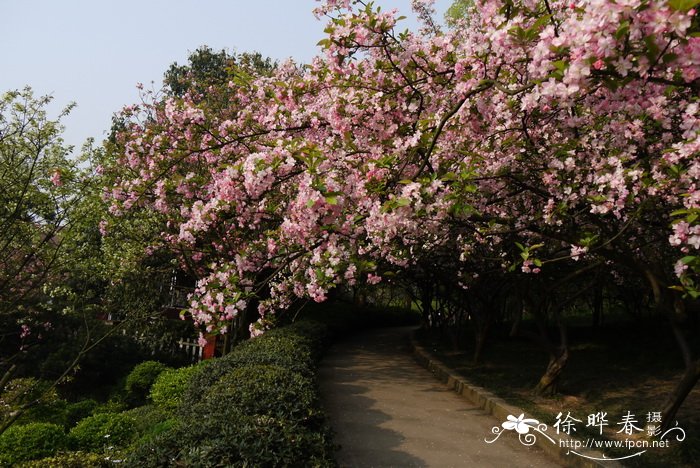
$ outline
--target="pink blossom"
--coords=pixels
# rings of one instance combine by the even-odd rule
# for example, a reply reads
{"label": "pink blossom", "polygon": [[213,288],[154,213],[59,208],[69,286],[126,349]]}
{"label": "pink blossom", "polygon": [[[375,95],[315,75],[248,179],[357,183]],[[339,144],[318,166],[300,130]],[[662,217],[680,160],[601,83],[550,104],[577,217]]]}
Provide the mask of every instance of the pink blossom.
{"label": "pink blossom", "polygon": [[59,169],[55,169],[50,179],[52,183],[54,186],[59,187],[63,185],[62,176],[61,177],[61,172]]}

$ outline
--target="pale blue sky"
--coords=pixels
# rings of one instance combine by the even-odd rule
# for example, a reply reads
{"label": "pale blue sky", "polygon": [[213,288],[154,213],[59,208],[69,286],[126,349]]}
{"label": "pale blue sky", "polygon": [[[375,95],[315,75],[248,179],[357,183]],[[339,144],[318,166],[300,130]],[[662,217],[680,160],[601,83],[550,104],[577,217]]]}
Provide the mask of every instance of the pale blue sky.
{"label": "pale blue sky", "polygon": [[[275,59],[293,58],[299,62],[308,62],[317,52],[317,42],[323,38],[325,22],[316,20],[311,11],[318,3],[313,0],[58,0],[0,0],[0,49],[3,55],[0,70],[0,92],[30,86],[39,94],[54,95],[53,113],[73,100],[79,105],[64,122],[66,126],[65,140],[78,148],[87,137],[101,141],[110,125],[112,113],[138,100],[137,82],[149,86],[152,80],[159,89],[164,71],[174,62],[185,63],[189,52],[205,44],[216,50],[224,48],[230,51],[258,51]],[[398,8],[402,15],[410,16],[410,0],[382,0],[375,2],[386,8]],[[436,5],[440,20],[451,1],[447,0],[437,0]],[[415,22],[409,18],[405,23],[406,28],[415,28]]]}

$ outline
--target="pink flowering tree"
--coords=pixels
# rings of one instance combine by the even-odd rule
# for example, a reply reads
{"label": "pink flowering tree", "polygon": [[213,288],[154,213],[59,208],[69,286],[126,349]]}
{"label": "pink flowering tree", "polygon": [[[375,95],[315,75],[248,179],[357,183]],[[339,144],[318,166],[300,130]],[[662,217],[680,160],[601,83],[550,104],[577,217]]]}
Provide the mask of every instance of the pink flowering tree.
{"label": "pink flowering tree", "polygon": [[544,377],[555,382],[569,357],[561,314],[572,284],[582,280],[592,288],[600,275],[623,270],[644,279],[660,311],[668,314],[685,355],[687,372],[664,412],[668,421],[700,376],[687,344],[689,330],[682,318],[697,294],[698,258],[698,107],[700,43],[693,1],[487,1],[477,2],[451,30],[444,31],[432,20],[430,1],[413,2],[423,25],[419,32],[400,32],[395,11],[382,11],[360,1],[326,1],[315,12],[328,20],[322,53],[303,69],[290,61],[259,77],[232,72],[228,84],[149,101],[126,111],[127,126],[118,137],[125,151],[117,164],[124,170],[110,191],[113,214],[149,209],[166,220],[158,246],[178,252],[179,264],[199,279],[188,310],[206,333],[222,333],[249,325],[254,335],[273,322],[274,311],[289,308],[297,297],[325,301],[329,290],[341,284],[379,283],[387,271],[410,270],[452,251],[454,273],[468,278],[486,260],[505,271],[511,268],[540,285],[532,306],[561,325],[561,338]]}

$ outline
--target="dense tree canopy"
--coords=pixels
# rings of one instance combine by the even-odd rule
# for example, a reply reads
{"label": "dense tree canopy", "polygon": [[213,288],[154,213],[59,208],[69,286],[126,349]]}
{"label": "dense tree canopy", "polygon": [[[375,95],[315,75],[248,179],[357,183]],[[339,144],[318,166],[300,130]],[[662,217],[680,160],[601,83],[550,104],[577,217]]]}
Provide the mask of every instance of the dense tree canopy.
{"label": "dense tree canopy", "polygon": [[[587,0],[577,2],[489,0],[462,5],[468,12],[447,31],[432,20],[431,1],[413,2],[423,25],[419,33],[398,30],[397,14],[357,0],[324,2],[315,12],[328,20],[322,55],[303,68],[291,63],[208,87],[206,93],[194,86],[125,110],[126,126],[117,139],[124,153],[110,170],[118,174],[110,193],[114,215],[140,210],[155,213],[165,221],[160,246],[178,252],[180,267],[199,279],[188,310],[205,331],[214,333],[258,319],[251,331],[257,334],[298,297],[322,301],[340,284],[377,283],[397,274],[412,275],[439,265],[463,290],[484,283],[496,270],[515,278],[519,297],[539,314],[557,319],[571,297],[571,282],[583,281],[585,291],[609,277],[621,284],[631,277],[643,279],[684,343],[688,308],[698,295],[700,228],[698,217],[700,49],[699,26],[693,1]],[[686,345],[687,378],[694,384],[700,375]],[[561,351],[552,351],[553,365],[560,368],[568,355],[564,338]]]}

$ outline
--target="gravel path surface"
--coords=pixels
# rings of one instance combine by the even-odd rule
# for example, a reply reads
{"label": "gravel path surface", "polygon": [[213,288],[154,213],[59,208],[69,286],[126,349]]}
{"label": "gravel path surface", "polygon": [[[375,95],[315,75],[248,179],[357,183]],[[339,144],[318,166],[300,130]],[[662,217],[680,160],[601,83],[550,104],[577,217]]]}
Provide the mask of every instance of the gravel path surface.
{"label": "gravel path surface", "polygon": [[342,445],[337,458],[342,467],[553,467],[560,466],[548,458],[538,449],[522,446],[518,441],[515,433],[505,433],[494,444],[487,444],[483,439],[492,437],[491,428],[502,423],[448,389],[416,362],[411,355],[408,338],[412,328],[401,327],[372,330],[358,334],[335,345],[324,359],[320,371],[321,394],[336,434],[336,443]]}

